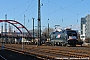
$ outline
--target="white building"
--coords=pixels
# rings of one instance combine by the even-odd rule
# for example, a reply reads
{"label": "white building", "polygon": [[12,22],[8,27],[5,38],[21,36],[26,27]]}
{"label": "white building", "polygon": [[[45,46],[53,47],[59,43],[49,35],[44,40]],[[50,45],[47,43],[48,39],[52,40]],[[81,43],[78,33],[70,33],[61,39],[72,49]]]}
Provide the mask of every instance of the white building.
{"label": "white building", "polygon": [[85,28],[86,34],[85,33],[86,37],[86,38],[90,38],[90,15],[87,15],[86,18],[86,30]]}
{"label": "white building", "polygon": [[81,18],[81,36],[80,36],[83,41],[87,38],[90,38],[90,15],[89,14],[85,17]]}
{"label": "white building", "polygon": [[82,34],[80,36],[81,40],[85,41],[85,24],[82,25],[83,30],[82,28]]}

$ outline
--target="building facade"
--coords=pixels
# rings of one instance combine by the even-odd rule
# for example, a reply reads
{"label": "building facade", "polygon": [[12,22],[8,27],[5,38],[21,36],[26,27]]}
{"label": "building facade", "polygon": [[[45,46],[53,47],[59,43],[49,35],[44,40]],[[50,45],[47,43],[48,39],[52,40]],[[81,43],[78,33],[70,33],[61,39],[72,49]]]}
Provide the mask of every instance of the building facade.
{"label": "building facade", "polygon": [[89,14],[85,17],[81,18],[81,38],[84,42],[85,38],[90,38],[90,15]]}
{"label": "building facade", "polygon": [[90,38],[90,15],[87,15],[86,18],[86,30],[85,28],[86,32],[86,38]]}
{"label": "building facade", "polygon": [[86,19],[85,18],[81,18],[81,35],[85,34],[82,32],[86,31],[83,29],[86,28],[82,25],[86,25]]}

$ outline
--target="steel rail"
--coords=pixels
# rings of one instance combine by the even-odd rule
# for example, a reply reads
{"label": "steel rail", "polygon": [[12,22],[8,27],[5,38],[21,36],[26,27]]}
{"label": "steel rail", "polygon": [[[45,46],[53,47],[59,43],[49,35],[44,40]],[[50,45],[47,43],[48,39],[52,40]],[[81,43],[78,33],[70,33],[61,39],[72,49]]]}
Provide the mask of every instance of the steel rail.
{"label": "steel rail", "polygon": [[[8,48],[10,49],[17,50],[15,51],[23,54],[25,53],[22,53],[28,51],[28,55],[30,53],[31,54],[39,57],[43,57],[47,58],[45,57],[53,59],[55,58],[59,55],[70,57],[81,58],[88,58],[90,56],[87,54],[85,54],[86,52],[84,54],[83,50],[78,51],[78,52],[74,50],[70,50],[70,49],[65,50],[65,48],[57,48],[59,49],[55,48],[51,48],[46,46],[47,47],[43,46],[38,46],[40,47],[32,46],[25,46],[24,50],[25,48],[24,52],[23,50],[22,52],[20,47],[22,46],[18,45],[18,47],[14,45],[8,45],[7,43],[7,47],[13,46],[12,47],[14,48]],[[19,49],[19,50],[18,51],[18,49]],[[83,52],[80,52],[81,51]],[[88,52],[87,51],[87,53],[88,53]],[[43,53],[43,54],[42,55],[42,53]],[[79,53],[81,54],[78,54]],[[49,55],[48,56],[48,54],[49,54]],[[56,56],[55,57],[55,55],[56,55]],[[59,58],[60,57],[58,57],[58,58]]]}

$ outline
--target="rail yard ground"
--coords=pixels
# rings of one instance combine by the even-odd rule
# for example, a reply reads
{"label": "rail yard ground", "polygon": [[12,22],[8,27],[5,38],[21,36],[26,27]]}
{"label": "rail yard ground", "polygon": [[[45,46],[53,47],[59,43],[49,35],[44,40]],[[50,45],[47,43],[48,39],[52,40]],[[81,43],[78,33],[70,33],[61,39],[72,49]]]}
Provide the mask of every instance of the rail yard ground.
{"label": "rail yard ground", "polygon": [[0,50],[0,55],[4,57],[2,58],[1,56],[0,60],[39,60],[39,59],[33,56],[30,56],[21,54],[8,50],[4,49],[6,50]]}
{"label": "rail yard ground", "polygon": [[[1,51],[0,49],[0,54],[5,55],[3,56],[7,57],[7,60],[9,58],[9,60],[10,60],[10,58],[11,58],[15,58],[13,60],[16,58],[18,60],[20,60],[20,58],[22,57],[22,59],[21,60],[24,60],[23,59],[26,60],[31,60],[29,59],[33,60],[35,59],[38,60],[36,59],[43,60],[47,60],[48,59],[53,60],[51,59],[55,60],[59,59],[57,60],[65,60],[63,59],[70,60],[89,60],[90,56],[90,47],[82,47],[78,45],[79,46],[73,47],[68,47],[54,46],[44,46],[30,45],[23,45],[23,51],[22,49],[22,45],[20,44],[4,44],[4,47]],[[1,45],[0,45],[1,47],[3,46]]]}

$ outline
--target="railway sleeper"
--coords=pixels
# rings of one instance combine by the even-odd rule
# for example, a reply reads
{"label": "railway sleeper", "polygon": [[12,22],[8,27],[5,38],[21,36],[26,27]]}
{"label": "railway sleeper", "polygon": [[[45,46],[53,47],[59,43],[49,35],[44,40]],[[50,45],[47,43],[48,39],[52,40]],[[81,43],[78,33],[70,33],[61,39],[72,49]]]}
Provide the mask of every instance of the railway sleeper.
{"label": "railway sleeper", "polygon": [[70,55],[74,55],[75,57],[79,56],[88,57],[90,56],[86,54],[80,54],[74,53],[70,53]]}
{"label": "railway sleeper", "polygon": [[55,54],[66,56],[71,56],[71,54],[69,53],[62,52],[64,53],[60,52],[62,53],[57,53]]}
{"label": "railway sleeper", "polygon": [[37,56],[36,55],[37,58],[45,60],[45,58]]}
{"label": "railway sleeper", "polygon": [[82,56],[81,56],[77,56],[77,58],[86,58]]}
{"label": "railway sleeper", "polygon": [[70,53],[70,56],[73,57],[77,57],[79,55],[72,53]]}
{"label": "railway sleeper", "polygon": [[85,56],[81,55],[77,55],[76,53],[75,57],[80,58],[85,58]]}
{"label": "railway sleeper", "polygon": [[64,53],[63,55],[71,57],[75,57],[77,56],[73,53],[69,53],[71,52],[67,53]]}
{"label": "railway sleeper", "polygon": [[48,51],[42,51],[48,53],[50,52]]}
{"label": "railway sleeper", "polygon": [[82,55],[85,57],[89,57],[90,56],[86,54]]}
{"label": "railway sleeper", "polygon": [[28,52],[31,54],[35,54],[35,52]]}
{"label": "railway sleeper", "polygon": [[56,54],[56,52],[50,52],[48,53]]}
{"label": "railway sleeper", "polygon": [[77,57],[82,58],[86,58],[90,56],[81,55],[77,55]]}
{"label": "railway sleeper", "polygon": [[50,56],[46,54],[42,54],[38,53],[37,56],[42,58],[46,58],[50,57]]}
{"label": "railway sleeper", "polygon": [[65,52],[64,56],[70,56],[70,54],[66,53]]}
{"label": "railway sleeper", "polygon": [[56,57],[54,56],[50,56],[52,55],[48,56],[47,55],[47,59],[54,59]]}

